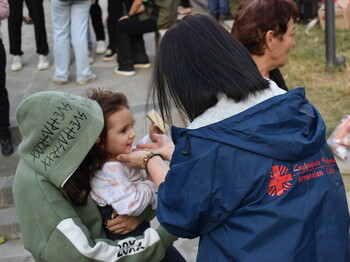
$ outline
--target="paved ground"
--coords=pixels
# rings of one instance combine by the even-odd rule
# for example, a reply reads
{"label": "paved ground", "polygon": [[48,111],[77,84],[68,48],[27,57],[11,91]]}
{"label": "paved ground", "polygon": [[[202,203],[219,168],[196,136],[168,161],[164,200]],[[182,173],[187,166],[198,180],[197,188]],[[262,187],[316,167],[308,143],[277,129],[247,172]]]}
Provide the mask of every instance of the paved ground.
{"label": "paved ground", "polygon": [[[22,30],[23,33],[22,46],[24,53],[22,57],[24,63],[24,67],[23,71],[14,73],[9,70],[12,57],[8,54],[7,79],[7,85],[11,106],[11,126],[16,127],[17,125],[14,117],[14,113],[17,107],[28,95],[45,90],[58,90],[73,93],[79,95],[85,95],[88,87],[99,87],[125,93],[135,114],[136,121],[136,130],[139,138],[143,136],[147,131],[147,124],[144,118],[146,110],[145,106],[151,69],[138,69],[136,75],[132,77],[123,77],[115,75],[114,70],[117,62],[111,62],[107,63],[102,61],[102,56],[94,56],[95,62],[92,66],[92,70],[98,77],[97,81],[90,85],[84,86],[78,86],[73,82],[63,86],[58,86],[53,83],[51,79],[53,72],[53,66],[48,70],[39,72],[36,69],[38,61],[38,57],[35,51],[34,31],[33,26],[24,24]],[[28,252],[24,250],[20,240],[8,242],[0,246],[0,262],[23,261],[32,261]],[[189,262],[195,261],[197,251],[198,239],[190,240],[180,239],[174,244]],[[146,49],[151,61],[154,62],[155,52],[155,42],[154,33],[145,34]],[[49,44],[52,51],[52,35],[49,5],[49,1],[44,1],[46,16],[46,21]],[[203,8],[206,4],[205,0],[191,1],[194,6],[194,12],[207,12]],[[3,39],[7,53],[9,49],[8,45],[7,24],[5,20],[2,27]],[[346,184],[348,191],[350,191],[350,176],[344,175],[344,180]],[[104,17],[106,17],[106,1],[101,1]],[[74,79],[75,74],[74,63],[71,68],[71,78]],[[179,117],[175,120],[177,125],[185,125]],[[348,173],[350,173],[350,169],[347,164],[341,167]],[[52,61],[52,53],[51,51],[48,58]],[[27,15],[27,9],[23,13]],[[3,157],[0,161],[5,161]],[[18,141],[19,137],[14,138]],[[152,223],[156,225],[157,221]]]}

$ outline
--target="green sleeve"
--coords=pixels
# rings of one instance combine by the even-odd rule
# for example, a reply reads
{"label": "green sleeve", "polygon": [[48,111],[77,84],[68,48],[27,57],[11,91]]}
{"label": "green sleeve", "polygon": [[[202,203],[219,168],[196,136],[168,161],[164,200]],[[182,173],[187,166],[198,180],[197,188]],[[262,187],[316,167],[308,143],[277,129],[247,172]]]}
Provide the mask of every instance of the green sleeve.
{"label": "green sleeve", "polygon": [[155,216],[156,212],[157,211],[152,209],[151,205],[147,207],[138,217],[138,222],[139,226],[142,222],[146,221],[148,222],[151,221]]}
{"label": "green sleeve", "polygon": [[24,247],[31,253],[37,262],[46,261],[54,262],[67,261],[92,262],[93,261],[125,262],[148,261],[154,262],[161,261],[164,257],[166,249],[173,243],[173,237],[162,228],[155,229],[149,228],[141,235],[137,237],[129,237],[122,240],[114,241],[106,239],[103,229],[103,225],[100,214],[93,200],[89,198],[87,205],[79,207],[73,207],[70,202],[66,200],[61,190],[57,188],[45,178],[38,176],[33,172],[26,170],[26,172],[16,173],[16,177],[14,183],[14,195],[16,207],[16,212],[18,217],[23,238]]}
{"label": "green sleeve", "polygon": [[81,262],[94,261],[136,262],[141,261],[149,261],[156,262],[160,261],[164,258],[166,249],[173,244],[173,236],[168,233],[161,226],[156,230],[151,228],[147,229],[141,236],[135,237],[131,237],[121,240],[114,241],[109,241],[105,239],[93,239],[89,238],[89,234],[84,234],[82,228],[79,235],[79,219],[77,220],[64,221],[52,234],[44,250],[40,256],[45,261],[57,262],[60,261],[77,261]]}

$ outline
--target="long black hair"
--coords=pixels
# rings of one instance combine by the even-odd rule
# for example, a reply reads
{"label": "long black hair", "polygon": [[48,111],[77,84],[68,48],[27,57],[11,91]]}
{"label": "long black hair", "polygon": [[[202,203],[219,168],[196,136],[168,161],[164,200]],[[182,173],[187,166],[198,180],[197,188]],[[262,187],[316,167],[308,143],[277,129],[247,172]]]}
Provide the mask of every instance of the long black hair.
{"label": "long black hair", "polygon": [[249,95],[268,88],[268,81],[263,78],[247,50],[224,28],[210,16],[198,14],[187,16],[170,27],[164,36],[157,52],[149,97],[158,102],[161,114],[171,122],[171,102],[173,102],[180,113],[192,121],[206,110],[216,104],[218,94],[222,93],[238,102],[246,99]]}

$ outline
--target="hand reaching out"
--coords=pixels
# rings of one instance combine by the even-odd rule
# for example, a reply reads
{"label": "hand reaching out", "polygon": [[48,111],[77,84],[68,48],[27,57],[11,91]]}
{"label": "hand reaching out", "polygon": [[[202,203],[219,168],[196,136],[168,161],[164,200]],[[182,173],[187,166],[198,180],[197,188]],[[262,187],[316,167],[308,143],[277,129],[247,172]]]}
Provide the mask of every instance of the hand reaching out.
{"label": "hand reaching out", "polygon": [[136,151],[140,150],[145,151],[152,151],[157,152],[161,154],[164,160],[170,161],[174,150],[174,145],[172,141],[168,136],[155,133],[153,133],[151,139],[152,141],[156,141],[155,143],[151,143],[137,144],[136,147]]}

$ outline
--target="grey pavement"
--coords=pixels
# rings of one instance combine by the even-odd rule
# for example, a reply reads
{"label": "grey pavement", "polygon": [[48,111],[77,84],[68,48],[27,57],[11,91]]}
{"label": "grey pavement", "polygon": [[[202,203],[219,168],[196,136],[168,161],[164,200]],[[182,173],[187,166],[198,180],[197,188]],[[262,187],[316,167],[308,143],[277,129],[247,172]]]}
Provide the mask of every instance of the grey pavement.
{"label": "grey pavement", "polygon": [[[56,85],[52,82],[53,66],[48,70],[44,71],[37,71],[38,56],[36,52],[34,36],[34,26],[23,24],[22,31],[22,47],[24,54],[22,58],[24,65],[24,69],[19,72],[11,72],[9,69],[12,61],[12,57],[9,53],[7,25],[7,21],[4,21],[2,26],[3,40],[7,54],[7,88],[9,92],[11,123],[14,142],[17,146],[20,141],[20,136],[15,118],[15,111],[18,106],[25,98],[34,93],[46,90],[56,90],[68,92],[79,95],[85,95],[89,87],[99,87],[104,89],[122,92],[128,97],[131,107],[134,112],[136,121],[136,131],[138,135],[136,141],[142,137],[147,132],[148,124],[145,116],[146,110],[146,102],[150,77],[152,69],[137,69],[137,74],[132,77],[128,77],[118,76],[113,72],[117,62],[102,62],[102,56],[97,56],[93,54],[95,61],[92,65],[92,70],[98,77],[95,82],[85,86],[79,86],[75,84],[75,65],[73,61],[71,68],[71,83],[61,86]],[[0,205],[0,237],[3,229],[9,231],[8,239],[4,244],[0,244],[0,262],[28,262],[33,261],[28,251],[25,250],[22,243],[15,214],[11,192],[13,178],[15,169],[19,159],[17,150],[14,155],[8,158],[0,156]],[[198,239],[189,240],[187,239],[180,239],[174,244],[189,262],[194,261],[197,253]],[[45,12],[46,16],[46,25],[50,50],[49,58],[52,63],[52,32],[49,1],[44,1]],[[156,50],[154,33],[144,34],[147,53],[152,64],[154,61]],[[339,162],[342,166],[343,176],[347,188],[349,199],[350,197],[350,165],[345,163]],[[193,6],[193,13],[207,13],[207,9],[206,0],[191,1]],[[186,123],[174,112],[175,124],[183,127]],[[107,1],[100,1],[104,18],[107,16]],[[226,21],[224,25],[229,29],[234,21]],[[159,223],[155,220],[151,222],[155,228]],[[93,42],[95,43],[94,35],[92,31]],[[28,13],[25,8],[24,15]],[[7,221],[9,219],[10,226]]]}

